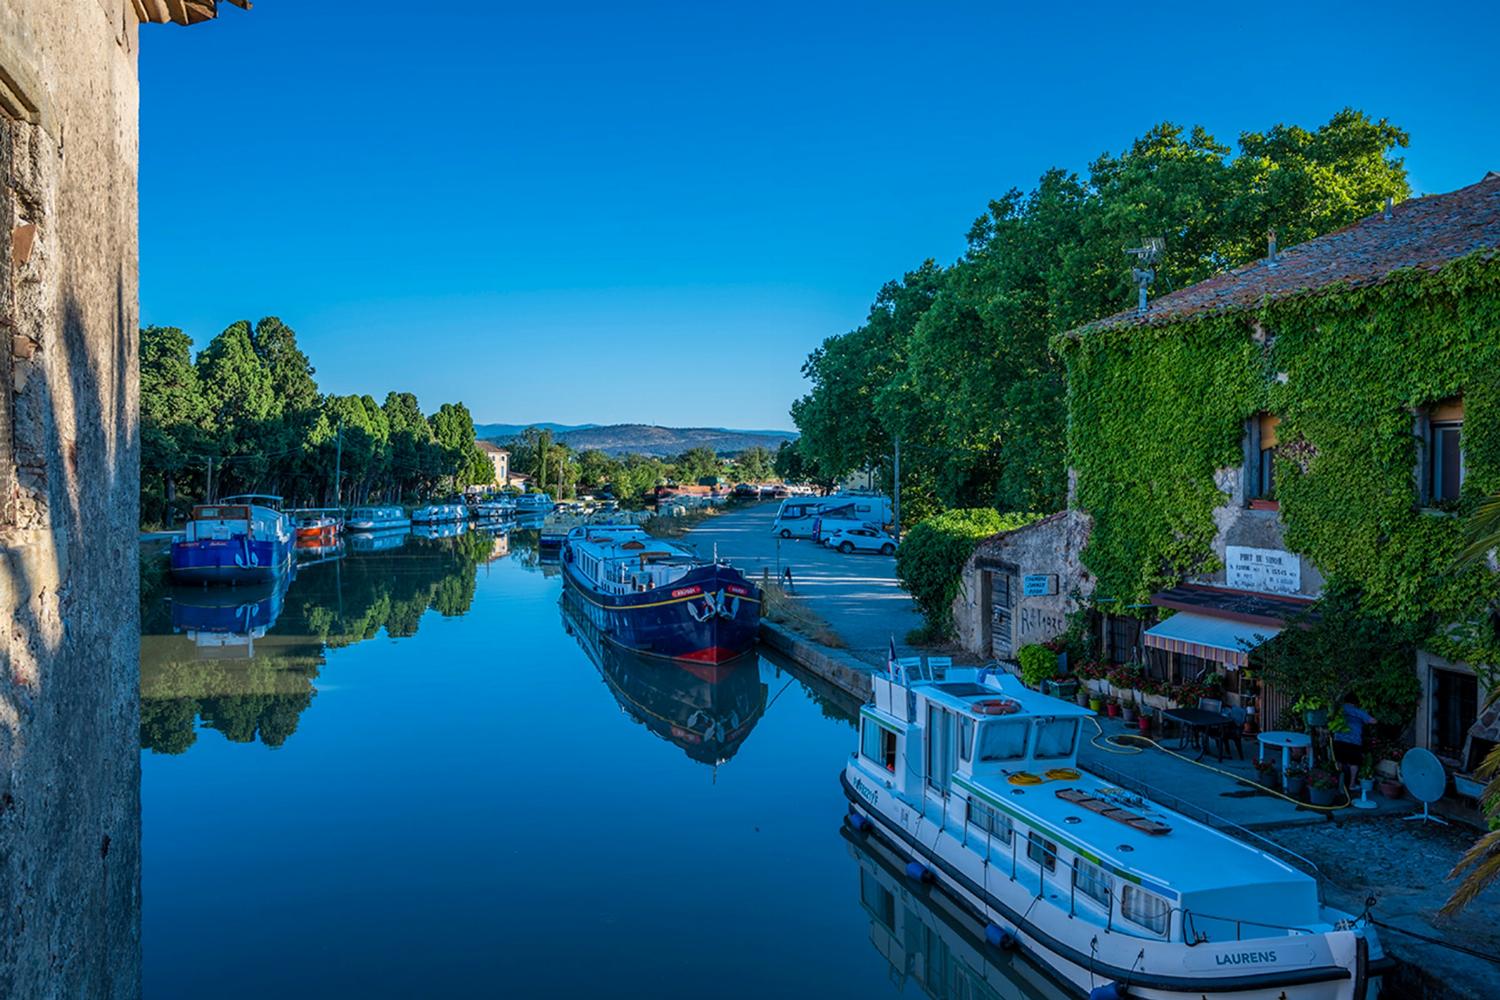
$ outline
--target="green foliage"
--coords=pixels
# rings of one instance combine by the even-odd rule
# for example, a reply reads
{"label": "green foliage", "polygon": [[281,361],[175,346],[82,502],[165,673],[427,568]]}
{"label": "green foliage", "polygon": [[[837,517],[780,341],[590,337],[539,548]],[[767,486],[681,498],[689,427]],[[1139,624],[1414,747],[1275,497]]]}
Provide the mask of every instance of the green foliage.
{"label": "green foliage", "polygon": [[[1063,363],[1048,345],[1055,336],[1120,308],[1134,298],[1130,266],[1120,249],[1152,234],[1166,237],[1154,294],[1184,286],[1263,255],[1267,228],[1276,227],[1285,246],[1340,227],[1376,209],[1387,195],[1402,198],[1409,192],[1402,162],[1390,154],[1407,144],[1407,135],[1387,122],[1345,109],[1314,131],[1286,125],[1240,135],[1237,155],[1206,132],[1162,123],[1119,153],[1100,156],[1083,176],[1057,168],[1044,173],[1033,191],[1009,190],[970,228],[967,252],[946,269],[931,261],[882,288],[863,326],[825,341],[803,365],[812,390],[792,405],[802,453],[833,479],[856,469],[878,466],[889,484],[892,441],[902,439],[903,505],[914,511],[986,504],[1002,509],[1056,510],[1065,502],[1066,482]],[[1176,557],[1195,548],[1196,538],[1185,538]],[[1129,411],[1133,401],[1122,395],[1113,404]]]}
{"label": "green foliage", "polygon": [[[320,396],[311,363],[297,343],[295,332],[278,318],[267,317],[254,324],[241,320],[224,329],[193,360],[191,340],[176,327],[148,327],[141,330],[140,385],[142,452],[142,519],[157,524],[181,513],[192,500],[241,492],[279,493],[293,503],[359,503],[371,498],[404,499],[492,480],[494,471],[474,442],[472,421],[462,404],[445,404],[429,423],[412,394],[392,392],[381,406],[369,395]],[[443,426],[445,438],[439,443],[433,425]],[[333,484],[335,464],[341,469],[340,484]]]}
{"label": "green foliage", "polygon": [[897,552],[897,575],[903,587],[911,594],[933,635],[947,637],[953,633],[952,605],[960,586],[962,569],[980,539],[1004,531],[1013,530],[1037,519],[1040,515],[1025,513],[1002,513],[987,508],[951,510],[920,521],[908,532]]}
{"label": "green foliage", "polygon": [[1337,708],[1352,695],[1379,721],[1399,730],[1412,720],[1420,697],[1420,685],[1415,671],[1416,633],[1410,626],[1400,626],[1368,612],[1359,592],[1341,584],[1331,585],[1314,609],[1256,652],[1263,677],[1272,683],[1278,692],[1295,701],[1295,711],[1328,710],[1332,727],[1345,721]]}
{"label": "green foliage", "polygon": [[1022,681],[1029,687],[1039,689],[1043,681],[1053,677],[1057,674],[1058,654],[1039,644],[1026,644],[1017,651],[1017,659],[1020,665]]}

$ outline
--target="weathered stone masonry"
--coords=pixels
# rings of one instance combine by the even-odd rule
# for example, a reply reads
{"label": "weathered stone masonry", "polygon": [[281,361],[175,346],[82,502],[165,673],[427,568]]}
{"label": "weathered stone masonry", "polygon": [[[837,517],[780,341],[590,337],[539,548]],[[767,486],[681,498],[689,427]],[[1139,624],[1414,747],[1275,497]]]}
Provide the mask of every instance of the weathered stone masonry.
{"label": "weathered stone masonry", "polygon": [[140,828],[139,807],[137,546],[139,475],[137,416],[137,40],[141,19],[191,21],[213,16],[213,0],[0,0],[0,998],[126,998],[139,996]]}

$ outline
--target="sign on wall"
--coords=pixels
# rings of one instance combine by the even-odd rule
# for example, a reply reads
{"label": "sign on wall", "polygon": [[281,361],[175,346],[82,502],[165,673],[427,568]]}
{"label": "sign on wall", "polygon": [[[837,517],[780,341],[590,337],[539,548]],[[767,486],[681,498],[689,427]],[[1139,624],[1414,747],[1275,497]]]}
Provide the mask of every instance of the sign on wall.
{"label": "sign on wall", "polygon": [[1023,595],[1028,596],[1046,596],[1058,594],[1058,578],[1056,574],[1026,574],[1023,578]]}
{"label": "sign on wall", "polygon": [[1228,586],[1237,589],[1280,594],[1297,593],[1300,589],[1300,561],[1296,555],[1282,550],[1237,546],[1226,546],[1226,582]]}

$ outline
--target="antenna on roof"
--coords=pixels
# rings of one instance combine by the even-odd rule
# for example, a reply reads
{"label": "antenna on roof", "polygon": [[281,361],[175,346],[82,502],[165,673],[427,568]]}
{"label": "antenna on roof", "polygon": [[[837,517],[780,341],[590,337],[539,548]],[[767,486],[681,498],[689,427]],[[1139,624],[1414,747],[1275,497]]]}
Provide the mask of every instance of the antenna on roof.
{"label": "antenna on roof", "polygon": [[1124,252],[1137,258],[1140,265],[1132,268],[1132,274],[1138,288],[1138,312],[1144,314],[1147,310],[1147,290],[1155,278],[1154,266],[1159,260],[1164,248],[1164,240],[1160,237],[1145,237],[1142,246],[1135,248],[1124,248]]}
{"label": "antenna on roof", "polygon": [[1385,200],[1383,212],[1383,216],[1385,220],[1389,220],[1392,218],[1393,206],[1393,197],[1388,195]]}
{"label": "antenna on roof", "polygon": [[1267,257],[1267,267],[1276,267],[1278,262],[1278,250],[1276,232],[1273,226],[1267,233],[1268,246]]}

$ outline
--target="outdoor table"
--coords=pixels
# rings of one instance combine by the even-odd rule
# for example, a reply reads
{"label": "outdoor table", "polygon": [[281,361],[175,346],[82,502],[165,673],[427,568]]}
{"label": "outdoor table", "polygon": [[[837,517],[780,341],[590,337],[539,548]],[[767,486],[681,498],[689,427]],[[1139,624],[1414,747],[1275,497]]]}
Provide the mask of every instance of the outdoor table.
{"label": "outdoor table", "polygon": [[[1180,749],[1185,747],[1189,734],[1198,731],[1203,731],[1203,734],[1231,723],[1229,718],[1219,713],[1197,708],[1164,709],[1162,716],[1177,723],[1183,728],[1179,743]],[[1201,760],[1207,748],[1207,741],[1200,735],[1198,739],[1200,751],[1196,759]],[[1223,739],[1217,742],[1219,761],[1223,760]]]}
{"label": "outdoor table", "polygon": [[1283,788],[1285,787],[1285,774],[1290,761],[1290,750],[1294,747],[1309,748],[1311,744],[1311,737],[1305,733],[1289,731],[1267,731],[1259,734],[1257,738],[1259,745],[1258,758],[1263,760],[1266,746],[1279,746],[1282,751],[1282,765],[1281,772]]}

